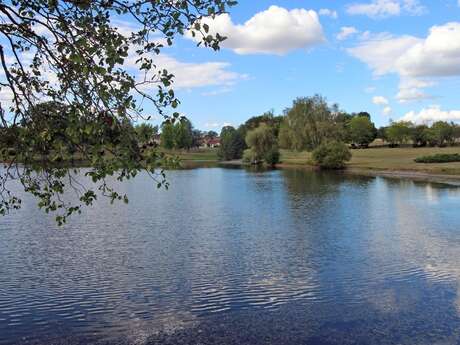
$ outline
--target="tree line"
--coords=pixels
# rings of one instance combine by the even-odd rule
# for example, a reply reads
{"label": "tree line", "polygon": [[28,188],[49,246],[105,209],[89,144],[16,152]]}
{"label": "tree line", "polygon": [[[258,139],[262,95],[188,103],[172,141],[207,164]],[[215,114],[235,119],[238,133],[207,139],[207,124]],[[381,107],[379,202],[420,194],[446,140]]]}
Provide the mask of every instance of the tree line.
{"label": "tree line", "polygon": [[401,145],[412,143],[414,147],[455,145],[460,138],[460,126],[452,122],[438,121],[430,125],[418,125],[405,121],[391,122],[389,126],[381,127],[377,129],[368,112],[348,113],[340,109],[337,104],[330,105],[325,98],[319,95],[315,95],[311,97],[302,97],[294,100],[291,107],[285,109],[282,115],[276,116],[272,111],[249,119],[237,129],[230,127],[225,127],[221,134],[221,146],[219,154],[223,160],[244,158],[245,162],[275,164],[279,159],[279,148],[297,151],[312,151],[314,160],[320,165],[336,168],[343,167],[345,161],[351,158],[348,148],[367,148],[376,139],[380,139],[390,147],[397,147]]}

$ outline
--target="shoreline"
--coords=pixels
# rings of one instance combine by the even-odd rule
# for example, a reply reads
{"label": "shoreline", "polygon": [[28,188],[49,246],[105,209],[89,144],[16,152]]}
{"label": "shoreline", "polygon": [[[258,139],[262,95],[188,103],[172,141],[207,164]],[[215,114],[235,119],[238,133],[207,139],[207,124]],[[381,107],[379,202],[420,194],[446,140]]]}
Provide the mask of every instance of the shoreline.
{"label": "shoreline", "polygon": [[[408,179],[417,181],[421,181],[454,185],[460,187],[460,175],[444,174],[429,173],[421,171],[411,170],[396,170],[386,169],[388,170],[380,169],[347,167],[346,169],[334,171],[341,174],[350,175],[370,176],[377,177],[382,177],[398,179]],[[302,169],[312,171],[320,171],[319,167],[305,164],[298,164],[280,163],[275,165],[275,169]],[[246,166],[241,160],[230,161],[218,162],[218,165],[227,166]]]}
{"label": "shoreline", "polygon": [[[385,170],[381,169],[372,169],[348,167],[342,170],[335,170],[335,172],[346,175],[355,175],[364,176],[381,177],[397,179],[405,179],[417,181],[423,181],[427,182],[448,184],[458,186],[460,187],[460,175],[438,174],[412,170],[393,170],[389,169]],[[285,164],[281,163],[276,165],[276,169],[303,169],[311,171],[320,171],[319,167],[299,164]]]}
{"label": "shoreline", "polygon": [[436,174],[423,172],[419,171],[409,170],[379,170],[356,168],[348,168],[343,171],[345,174],[367,176],[383,177],[397,179],[407,179],[411,180],[428,182],[448,184],[458,186],[460,187],[460,175]]}

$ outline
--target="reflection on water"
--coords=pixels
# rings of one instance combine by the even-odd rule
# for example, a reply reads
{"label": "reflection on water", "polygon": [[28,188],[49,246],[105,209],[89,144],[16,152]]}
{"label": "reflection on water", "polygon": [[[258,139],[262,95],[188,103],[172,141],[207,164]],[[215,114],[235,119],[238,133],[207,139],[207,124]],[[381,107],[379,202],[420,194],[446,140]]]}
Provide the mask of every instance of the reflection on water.
{"label": "reflection on water", "polygon": [[325,343],[456,344],[460,338],[460,268],[459,187],[402,180],[289,170],[256,171],[237,169],[210,168],[169,172],[172,188],[168,191],[151,189],[147,176],[141,176],[121,186],[130,196],[130,204],[110,206],[104,200],[59,230],[53,220],[36,210],[34,201],[27,199],[21,212],[0,219],[0,344],[33,343],[37,344],[107,342],[111,343],[154,344],[200,343],[209,344]]}

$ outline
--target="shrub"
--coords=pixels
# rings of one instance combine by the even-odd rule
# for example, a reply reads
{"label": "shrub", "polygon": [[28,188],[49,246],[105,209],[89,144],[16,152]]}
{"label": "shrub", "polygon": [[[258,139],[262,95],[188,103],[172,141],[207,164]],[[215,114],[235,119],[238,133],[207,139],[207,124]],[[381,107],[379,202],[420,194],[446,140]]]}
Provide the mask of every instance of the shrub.
{"label": "shrub", "polygon": [[246,142],[251,151],[243,153],[244,161],[248,162],[248,160],[252,164],[261,164],[265,162],[267,164],[272,165],[276,164],[279,158],[278,148],[276,138],[273,133],[273,129],[264,124],[262,124],[255,129],[248,132],[246,136]]}
{"label": "shrub", "polygon": [[352,156],[351,152],[345,144],[341,142],[334,141],[321,144],[320,146],[313,151],[313,158],[314,162],[322,168],[329,169],[341,169],[345,167],[345,162],[350,160]]}
{"label": "shrub", "polygon": [[267,164],[272,166],[278,163],[280,158],[280,154],[278,149],[277,148],[273,148],[272,150],[268,152],[264,155],[264,159]]}
{"label": "shrub", "polygon": [[258,163],[257,158],[255,152],[251,149],[247,149],[245,150],[244,150],[242,159],[244,163],[256,164]]}
{"label": "shrub", "polygon": [[424,156],[416,158],[414,162],[421,163],[443,163],[456,162],[460,162],[460,154],[455,153],[457,154],[437,154],[428,156]]}

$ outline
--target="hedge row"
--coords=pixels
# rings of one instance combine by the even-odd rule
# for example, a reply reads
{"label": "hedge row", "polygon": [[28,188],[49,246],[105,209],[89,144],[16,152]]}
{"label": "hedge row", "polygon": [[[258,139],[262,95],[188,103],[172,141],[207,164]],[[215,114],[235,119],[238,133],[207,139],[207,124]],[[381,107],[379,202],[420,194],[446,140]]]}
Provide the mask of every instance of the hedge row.
{"label": "hedge row", "polygon": [[456,162],[460,162],[460,154],[455,153],[457,154],[437,154],[428,156],[424,156],[416,158],[414,162],[421,163],[443,163]]}

